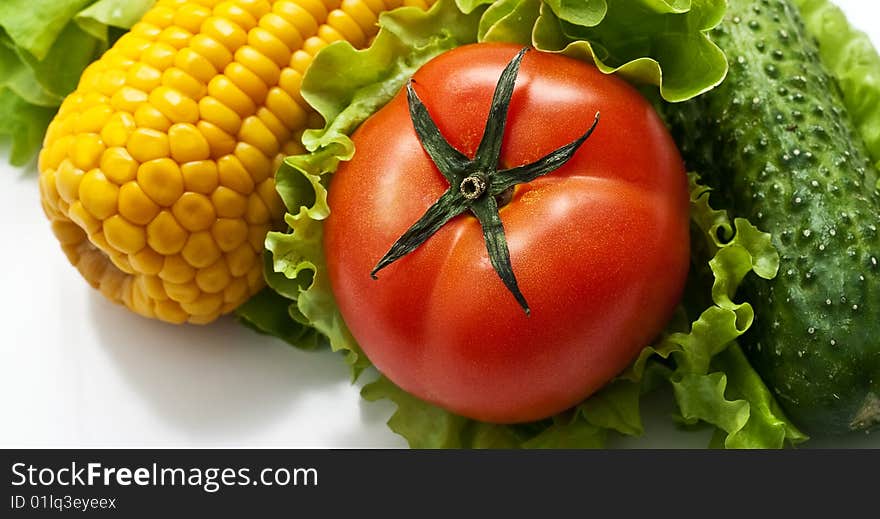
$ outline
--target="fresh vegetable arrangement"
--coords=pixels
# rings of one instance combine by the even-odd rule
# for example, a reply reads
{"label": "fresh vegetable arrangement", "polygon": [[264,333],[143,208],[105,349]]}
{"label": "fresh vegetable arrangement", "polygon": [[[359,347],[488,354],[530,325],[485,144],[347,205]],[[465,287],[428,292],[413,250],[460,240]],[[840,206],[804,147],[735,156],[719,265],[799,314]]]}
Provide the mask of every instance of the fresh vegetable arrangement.
{"label": "fresh vegetable arrangement", "polygon": [[[880,198],[876,163],[880,163],[880,57],[826,0],[583,0],[441,0],[383,12],[402,3],[375,0],[159,1],[100,60],[89,66],[49,127],[40,156],[42,203],[67,256],[91,284],[137,313],[172,322],[206,323],[232,310],[247,325],[301,347],[343,351],[355,377],[374,363],[382,376],[362,389],[366,400],[391,399],[399,408],[388,424],[414,447],[601,447],[612,434],[642,435],[640,400],[648,391],[672,389],[680,424],[714,427],[712,446],[776,448],[802,443],[808,436],[868,429],[880,423],[878,318]],[[0,22],[33,81],[56,84],[27,59],[26,23],[0,8]],[[7,132],[35,136],[53,110],[49,104],[30,122],[9,122]],[[54,34],[65,34],[87,2],[71,3]],[[0,93],[12,110],[23,103],[20,80]],[[22,163],[28,147],[22,140],[12,157]]]}

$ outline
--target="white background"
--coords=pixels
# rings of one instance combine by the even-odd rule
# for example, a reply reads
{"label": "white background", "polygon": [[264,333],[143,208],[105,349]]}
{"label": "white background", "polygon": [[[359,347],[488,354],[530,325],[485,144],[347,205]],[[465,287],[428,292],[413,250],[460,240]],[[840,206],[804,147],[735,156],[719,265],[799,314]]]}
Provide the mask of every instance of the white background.
{"label": "white background", "polygon": [[[91,290],[66,261],[41,211],[34,167],[22,171],[8,166],[6,149],[0,149],[0,399],[0,447],[406,447],[406,443],[384,425],[394,408],[389,402],[367,403],[359,398],[360,383],[351,386],[343,359],[329,352],[305,353],[243,328],[229,318],[205,327],[173,326],[137,317]],[[628,447],[700,447],[707,444],[707,433],[687,434],[676,431],[665,417],[670,402],[651,400],[645,403],[648,433],[644,438],[616,443]],[[876,45],[880,45],[880,9],[872,0],[838,0],[855,25],[870,33]],[[880,447],[880,434],[862,435],[810,443],[814,447]]]}

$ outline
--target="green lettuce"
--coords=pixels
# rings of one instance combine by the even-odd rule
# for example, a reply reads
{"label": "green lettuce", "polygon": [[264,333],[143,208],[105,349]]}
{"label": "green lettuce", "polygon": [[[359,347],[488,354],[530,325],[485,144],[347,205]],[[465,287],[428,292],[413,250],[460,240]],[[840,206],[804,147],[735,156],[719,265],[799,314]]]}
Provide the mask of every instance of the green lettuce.
{"label": "green lettuce", "polygon": [[5,135],[13,139],[9,162],[19,166],[31,161],[39,148],[47,126],[64,97],[74,90],[85,67],[101,55],[121,29],[130,28],[156,0],[4,0],[0,5],[0,109],[5,117],[0,122],[0,136]]}
{"label": "green lettuce", "polygon": [[828,0],[793,0],[801,12],[806,28],[819,42],[820,57],[835,78],[843,94],[845,106],[877,167],[880,170],[880,56],[867,35],[852,27],[841,10]]}
{"label": "green lettuce", "polygon": [[[746,275],[774,277],[779,261],[768,237],[744,220],[730,220],[725,213],[708,206],[708,191],[692,178],[692,213],[695,232],[705,257],[703,268],[695,268],[688,293],[695,294],[679,311],[666,333],[653,346],[646,348],[629,369],[579,406],[543,421],[512,426],[483,423],[458,416],[409,395],[383,377],[363,387],[362,394],[367,400],[390,399],[398,406],[388,425],[418,448],[498,448],[603,447],[612,435],[638,436],[644,433],[639,406],[643,394],[664,385],[676,396],[682,424],[706,423],[717,428],[717,443],[730,447],[781,447],[805,439],[781,414],[766,387],[743,359],[734,341],[750,327],[754,312],[747,303],[734,303],[735,290]],[[317,330],[334,351],[343,352],[356,377],[369,364],[343,321],[329,288],[322,248],[322,222],[329,214],[326,185],[341,161],[350,159],[355,151],[349,135],[362,122],[392,98],[416,69],[445,50],[476,41],[501,38],[518,41],[534,32],[542,10],[554,9],[569,23],[608,23],[611,16],[626,17],[615,2],[554,2],[462,1],[440,1],[428,12],[408,7],[381,15],[379,33],[370,48],[358,51],[345,42],[333,43],[318,54],[303,81],[302,96],[325,118],[325,127],[307,132],[302,140],[309,154],[287,158],[275,176],[278,190],[288,210],[288,231],[269,234],[265,245],[271,253],[266,274],[269,288],[239,310],[238,317],[260,331],[279,335],[299,347],[313,347],[316,339],[307,330]],[[701,39],[709,21],[720,17],[711,2],[668,2],[661,0],[643,2],[658,16],[694,15],[704,22],[692,26]],[[693,87],[694,94],[709,86]],[[698,316],[691,324],[688,315]]]}
{"label": "green lettuce", "polygon": [[667,101],[674,102],[687,100],[718,85],[727,75],[726,55],[708,38],[708,32],[722,21],[726,6],[726,0],[457,0],[458,7],[465,12],[471,12],[480,6],[489,5],[480,22],[478,37],[479,41],[499,41],[529,44],[542,51],[561,53],[593,63],[605,73],[616,73],[636,83],[647,83],[659,86],[661,96]]}

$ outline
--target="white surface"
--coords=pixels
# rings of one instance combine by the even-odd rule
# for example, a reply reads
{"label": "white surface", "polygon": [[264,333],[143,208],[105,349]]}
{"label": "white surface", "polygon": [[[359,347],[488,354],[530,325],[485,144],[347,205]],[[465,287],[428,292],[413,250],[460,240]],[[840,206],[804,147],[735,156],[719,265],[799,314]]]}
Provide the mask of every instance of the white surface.
{"label": "white surface", "polygon": [[[24,171],[8,167],[5,149],[0,150],[0,291],[0,447],[406,447],[405,442],[384,426],[394,407],[388,402],[368,403],[359,399],[359,385],[349,385],[347,368],[337,354],[300,352],[273,338],[262,337],[226,319],[207,327],[178,327],[140,318],[110,303],[86,285],[61,252],[42,213],[34,168]],[[666,402],[652,400],[645,403],[649,433],[643,439],[620,442],[623,447],[705,447],[707,435],[677,433],[663,416],[671,410]],[[880,42],[880,10],[872,0],[839,0],[856,25],[871,33],[876,45]],[[880,434],[810,443],[812,447],[847,446],[880,447]]]}

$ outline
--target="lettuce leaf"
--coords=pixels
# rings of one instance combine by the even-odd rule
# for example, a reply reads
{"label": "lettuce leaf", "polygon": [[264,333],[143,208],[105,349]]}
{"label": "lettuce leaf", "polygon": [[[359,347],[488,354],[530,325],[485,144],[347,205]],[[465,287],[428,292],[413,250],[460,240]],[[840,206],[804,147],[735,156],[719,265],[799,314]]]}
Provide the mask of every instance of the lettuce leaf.
{"label": "lettuce leaf", "polygon": [[852,27],[841,10],[828,0],[793,0],[801,12],[806,28],[819,42],[820,57],[837,81],[843,94],[845,104],[851,117],[867,147],[869,154],[880,170],[880,56],[868,36]]}
{"label": "lettuce leaf", "polygon": [[718,85],[726,76],[728,66],[725,55],[708,37],[708,32],[720,23],[726,8],[725,0],[505,0],[499,0],[488,9],[480,27],[480,41],[511,41],[531,44],[539,50],[561,53],[593,63],[605,73],[616,73],[636,83],[647,83],[659,86],[661,95],[666,101],[675,102],[687,100]]}
{"label": "lettuce leaf", "polygon": [[39,149],[43,136],[52,116],[66,95],[74,90],[85,67],[100,56],[111,42],[110,28],[127,29],[137,21],[156,0],[32,0],[4,0],[0,5],[0,107],[9,118],[0,123],[0,136],[9,136],[12,140],[11,164],[21,166],[31,161]]}

